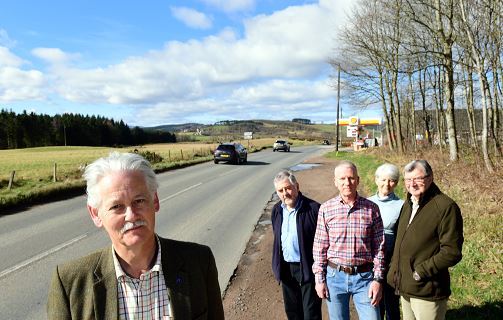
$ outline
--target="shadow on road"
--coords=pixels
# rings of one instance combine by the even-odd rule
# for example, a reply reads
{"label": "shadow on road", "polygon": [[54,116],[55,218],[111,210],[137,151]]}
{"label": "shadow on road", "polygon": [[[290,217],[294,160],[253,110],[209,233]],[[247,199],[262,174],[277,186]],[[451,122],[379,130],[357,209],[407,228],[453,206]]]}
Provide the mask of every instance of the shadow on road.
{"label": "shadow on road", "polygon": [[295,151],[291,150],[290,152],[282,151],[277,151],[274,153],[288,153],[286,154],[291,153],[304,153],[300,151]]}
{"label": "shadow on road", "polygon": [[247,160],[249,161],[244,165],[251,166],[249,165],[253,166],[268,165],[271,163],[259,161],[251,161]]}

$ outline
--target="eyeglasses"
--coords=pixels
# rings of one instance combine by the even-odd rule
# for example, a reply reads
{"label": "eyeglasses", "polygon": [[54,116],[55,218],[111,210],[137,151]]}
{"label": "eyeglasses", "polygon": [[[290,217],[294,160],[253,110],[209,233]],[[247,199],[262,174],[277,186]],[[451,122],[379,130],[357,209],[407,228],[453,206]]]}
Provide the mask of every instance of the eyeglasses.
{"label": "eyeglasses", "polygon": [[411,183],[413,182],[420,183],[424,183],[425,179],[429,177],[430,176],[422,176],[424,177],[410,178],[406,178],[403,180],[407,183]]}

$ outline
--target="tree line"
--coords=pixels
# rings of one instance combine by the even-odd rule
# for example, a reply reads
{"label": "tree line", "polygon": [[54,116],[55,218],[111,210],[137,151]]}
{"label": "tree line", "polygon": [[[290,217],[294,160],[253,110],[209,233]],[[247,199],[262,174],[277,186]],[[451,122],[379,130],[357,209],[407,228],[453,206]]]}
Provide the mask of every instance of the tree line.
{"label": "tree line", "polygon": [[[357,102],[363,107],[373,104],[380,104],[385,120],[385,132],[389,147],[401,153],[418,148],[417,137],[424,136],[427,144],[436,145],[449,154],[450,160],[455,161],[459,158],[459,121],[454,110],[462,109],[466,115],[468,144],[480,154],[488,171],[494,171],[494,161],[502,160],[502,88],[503,2],[499,0],[360,0],[349,15],[348,23],[342,30],[339,37],[342,42],[331,61],[332,66],[341,72],[350,99]],[[481,113],[481,118],[475,115]]]}
{"label": "tree line", "polygon": [[20,114],[2,109],[0,113],[0,149],[10,149],[49,146],[123,146],[140,145],[150,143],[159,143],[176,142],[176,135],[169,132],[157,130],[147,130],[137,127],[131,128],[122,121],[117,121],[99,116],[88,116],[68,113],[53,116],[24,112]]}

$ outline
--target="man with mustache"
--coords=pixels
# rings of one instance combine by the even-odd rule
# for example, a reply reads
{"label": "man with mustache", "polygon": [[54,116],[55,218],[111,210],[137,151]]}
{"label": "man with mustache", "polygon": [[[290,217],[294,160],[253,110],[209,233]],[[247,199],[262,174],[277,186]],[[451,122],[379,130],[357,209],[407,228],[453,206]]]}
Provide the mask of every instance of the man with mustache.
{"label": "man with mustache", "polygon": [[99,159],[85,168],[84,177],[87,182],[87,208],[93,222],[99,228],[104,228],[110,237],[112,245],[77,260],[57,266],[53,276],[48,298],[47,311],[48,319],[224,319],[223,310],[215,260],[211,251],[208,247],[198,244],[171,240],[162,238],[155,233],[155,215],[159,210],[160,205],[157,193],[158,182],[149,162],[138,154],[113,152],[108,157]]}
{"label": "man with mustache", "polygon": [[359,178],[356,166],[350,161],[341,161],[334,168],[334,182],[339,192],[338,196],[327,201],[320,206],[316,231],[313,248],[314,263],[312,268],[315,275],[317,295],[321,298],[327,299],[327,303],[330,319],[349,320],[349,301],[351,296],[356,308],[360,319],[373,320],[380,320],[379,304],[382,294],[382,285],[384,281],[384,237],[383,224],[378,205],[360,196],[357,192]]}
{"label": "man with mustache", "polygon": [[276,192],[281,201],[274,206],[271,216],[274,238],[273,247],[272,268],[276,279],[281,282],[286,315],[289,320],[299,320],[303,319],[316,320],[322,318],[321,307],[321,300],[317,295],[315,289],[314,276],[311,270],[313,262],[312,250],[319,207],[319,203],[303,195],[299,190],[299,184],[292,172],[283,169],[274,177],[274,184]]}

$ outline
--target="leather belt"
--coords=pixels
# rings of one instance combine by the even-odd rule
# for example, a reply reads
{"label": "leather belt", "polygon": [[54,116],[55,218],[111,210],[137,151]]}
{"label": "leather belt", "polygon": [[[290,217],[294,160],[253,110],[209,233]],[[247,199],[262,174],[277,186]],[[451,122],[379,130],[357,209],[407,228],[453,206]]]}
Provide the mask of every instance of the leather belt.
{"label": "leather belt", "polygon": [[368,272],[373,270],[373,264],[369,263],[357,266],[346,266],[340,265],[333,263],[330,261],[328,261],[328,265],[332,268],[338,271],[341,271],[347,274],[352,275],[359,273]]}

